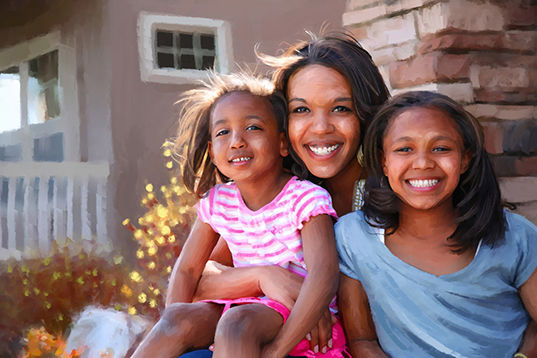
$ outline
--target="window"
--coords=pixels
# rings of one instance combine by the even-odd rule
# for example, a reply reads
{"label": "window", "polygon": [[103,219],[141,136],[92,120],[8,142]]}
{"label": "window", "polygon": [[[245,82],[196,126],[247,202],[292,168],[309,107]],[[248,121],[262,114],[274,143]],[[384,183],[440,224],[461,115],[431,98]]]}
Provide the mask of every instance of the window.
{"label": "window", "polygon": [[142,80],[146,81],[166,83],[188,83],[206,76],[206,70],[213,69],[222,73],[228,73],[232,62],[231,37],[228,24],[224,21],[200,18],[158,15],[141,13],[139,18],[138,31],[140,58],[140,67]]}
{"label": "window", "polygon": [[73,110],[77,104],[73,68],[74,70],[74,50],[59,43],[59,33],[52,33],[0,51],[0,112],[2,116],[0,123],[0,162],[33,161],[48,161],[79,160],[78,135],[78,118]]}

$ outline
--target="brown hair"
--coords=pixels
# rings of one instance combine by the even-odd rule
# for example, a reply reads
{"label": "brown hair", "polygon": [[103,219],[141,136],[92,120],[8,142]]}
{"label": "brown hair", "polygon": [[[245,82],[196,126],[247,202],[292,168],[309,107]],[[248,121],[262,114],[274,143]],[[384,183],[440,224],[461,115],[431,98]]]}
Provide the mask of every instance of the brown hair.
{"label": "brown hair", "polygon": [[[360,143],[362,143],[366,130],[376,111],[389,97],[389,92],[379,71],[370,55],[350,33],[344,32],[333,32],[318,37],[310,33],[311,39],[307,41],[303,41],[291,46],[280,56],[270,56],[258,53],[257,56],[266,64],[275,68],[273,78],[276,88],[286,94],[290,77],[299,70],[307,65],[318,64],[331,68],[339,72],[348,82],[351,88],[353,104],[360,123]],[[308,170],[290,145],[290,154],[297,164],[293,169],[295,173],[304,176]],[[288,121],[286,117],[285,128],[288,129]]]}
{"label": "brown hair", "polygon": [[279,91],[275,91],[273,83],[268,79],[243,72],[229,75],[224,75],[211,72],[208,80],[203,82],[201,87],[186,91],[177,103],[182,104],[179,120],[178,134],[174,144],[174,156],[180,165],[180,174],[185,187],[199,197],[216,184],[217,178],[226,183],[230,179],[221,174],[210,160],[208,144],[210,140],[210,117],[212,109],[217,101],[224,95],[234,92],[247,92],[267,99],[270,103],[278,123],[279,130],[283,131],[287,110],[287,106],[284,96]]}

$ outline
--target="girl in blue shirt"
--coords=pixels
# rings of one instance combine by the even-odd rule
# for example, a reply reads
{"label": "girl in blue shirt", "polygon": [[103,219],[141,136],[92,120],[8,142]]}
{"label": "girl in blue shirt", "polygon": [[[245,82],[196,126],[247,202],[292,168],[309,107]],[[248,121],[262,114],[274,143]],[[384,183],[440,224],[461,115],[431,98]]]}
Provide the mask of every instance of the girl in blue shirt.
{"label": "girl in blue shirt", "polygon": [[435,357],[524,357],[521,342],[529,322],[537,320],[537,228],[521,216],[503,210],[498,183],[484,147],[483,134],[480,124],[458,104],[446,96],[430,92],[409,92],[395,97],[379,110],[365,137],[364,152],[368,173],[363,211],[345,215],[335,226],[342,275],[340,283],[339,304],[350,350],[353,356]]}

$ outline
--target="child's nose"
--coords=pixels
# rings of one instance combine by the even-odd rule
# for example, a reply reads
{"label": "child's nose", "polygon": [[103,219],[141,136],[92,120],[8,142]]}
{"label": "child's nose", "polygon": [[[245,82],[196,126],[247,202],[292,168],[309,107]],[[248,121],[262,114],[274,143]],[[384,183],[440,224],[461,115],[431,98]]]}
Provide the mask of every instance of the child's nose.
{"label": "child's nose", "polygon": [[413,163],[413,167],[419,169],[426,169],[434,167],[434,162],[430,156],[428,152],[422,151],[424,152],[420,152],[416,153]]}
{"label": "child's nose", "polygon": [[238,148],[242,148],[246,146],[246,143],[243,138],[242,133],[233,132],[230,145],[232,149],[233,148],[237,149]]}

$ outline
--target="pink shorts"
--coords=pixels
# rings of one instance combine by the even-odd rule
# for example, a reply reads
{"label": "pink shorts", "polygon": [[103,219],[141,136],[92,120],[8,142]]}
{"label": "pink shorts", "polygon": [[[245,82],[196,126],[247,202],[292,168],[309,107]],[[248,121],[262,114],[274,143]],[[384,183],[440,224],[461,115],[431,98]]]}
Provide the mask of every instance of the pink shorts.
{"label": "pink shorts", "polygon": [[[310,344],[308,340],[304,339],[297,344],[289,354],[293,356],[317,357],[336,358],[350,356],[346,350],[346,342],[343,329],[338,319],[332,328],[332,348],[325,353],[314,353],[310,348]],[[230,309],[233,306],[253,303],[266,305],[281,314],[285,323],[290,313],[289,309],[284,305],[278,302],[265,297],[261,298],[257,297],[244,297],[246,298],[232,299],[203,300],[198,302],[210,302],[224,305],[223,313]]]}

